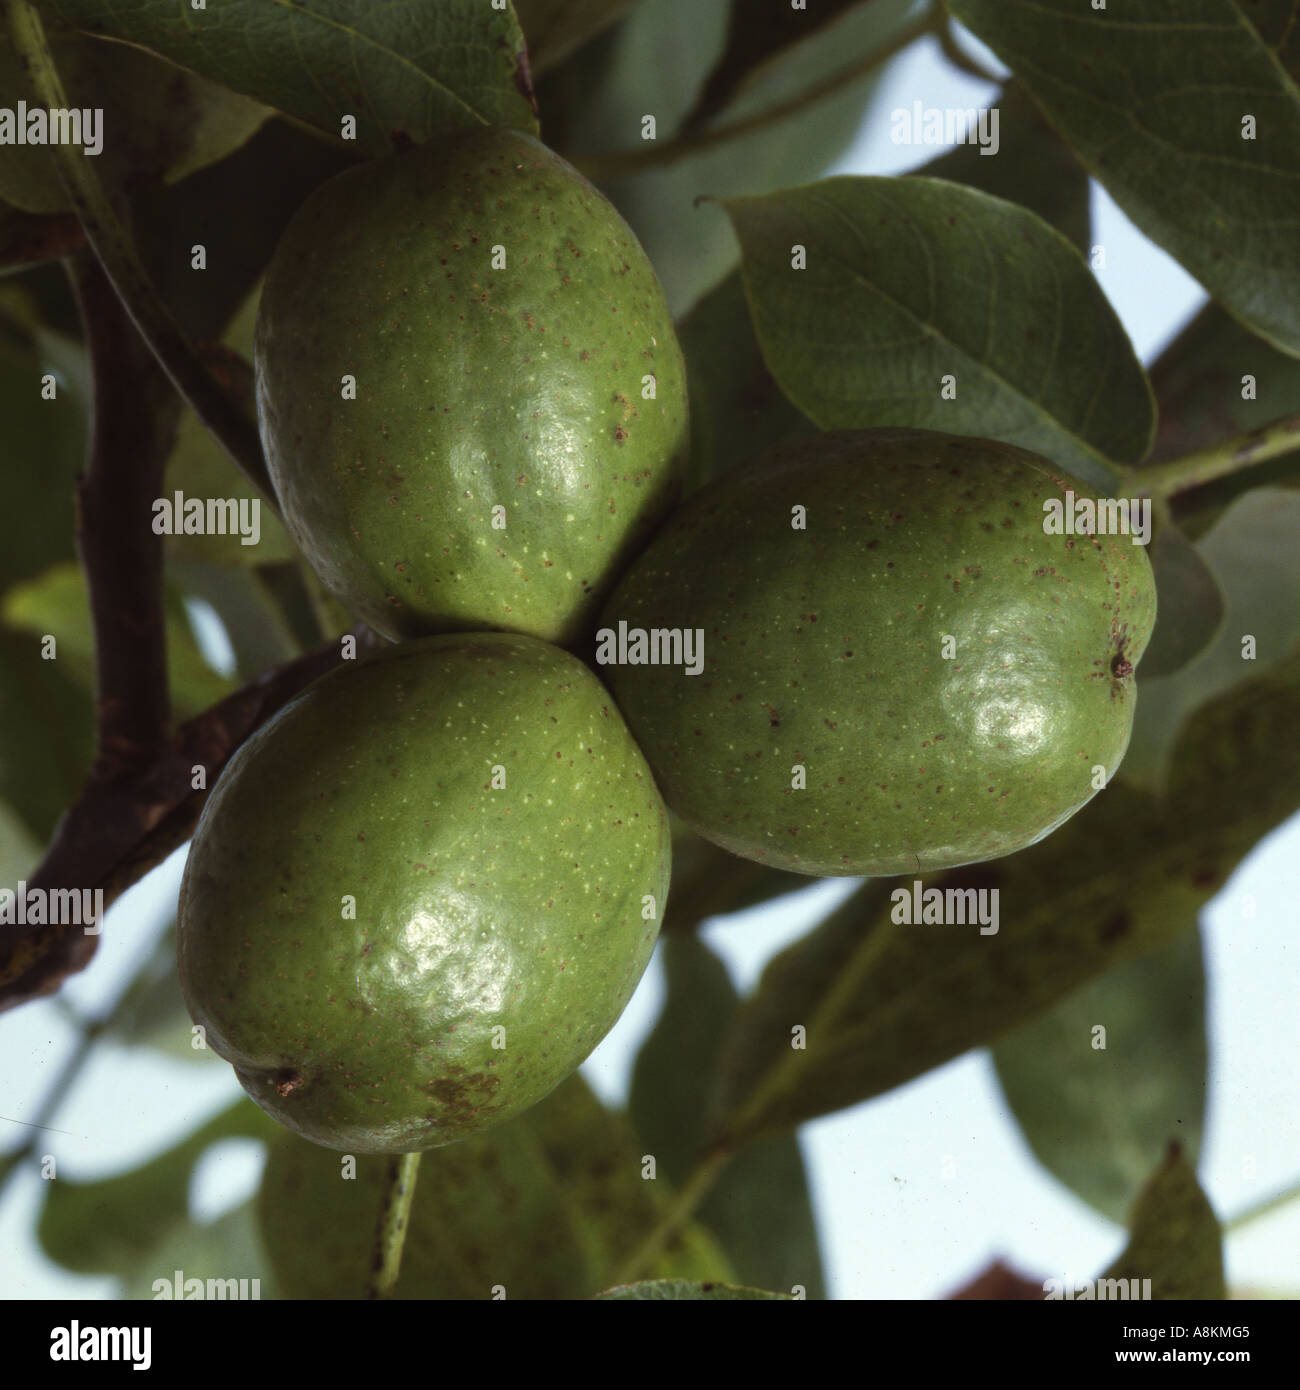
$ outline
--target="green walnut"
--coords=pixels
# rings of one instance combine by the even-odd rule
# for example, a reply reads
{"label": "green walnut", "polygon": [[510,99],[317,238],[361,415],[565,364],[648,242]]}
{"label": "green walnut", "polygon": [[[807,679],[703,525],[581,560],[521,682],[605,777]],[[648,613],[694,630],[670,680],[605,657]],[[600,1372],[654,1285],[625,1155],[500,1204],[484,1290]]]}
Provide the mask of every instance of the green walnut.
{"label": "green walnut", "polygon": [[675,516],[623,578],[603,612],[597,659],[671,809],[700,834],[736,854],[807,874],[882,875],[926,872],[1002,856],[1039,840],[1082,807],[1117,769],[1128,743],[1136,699],[1134,672],[1154,625],[1155,591],[1147,554],[1128,534],[1049,534],[1044,503],[1096,495],[1037,455],[998,442],[913,430],[835,432],[789,441],[704,488]]}
{"label": "green walnut", "polygon": [[324,584],[343,603],[390,639],[453,631],[510,630],[567,644],[584,632],[621,571],[680,495],[688,443],[684,363],[660,285],[632,230],[604,197],[565,161],[529,135],[486,127],[347,170],[316,189],[294,216],[272,259],[260,303],[255,348],[258,415],[268,467],[290,532]]}
{"label": "green walnut", "polygon": [[512,634],[465,634],[407,642],[321,678],[242,745],[215,787],[194,838],[181,889],[178,923],[180,981],[191,1015],[258,1105],[289,1128],[326,1147],[355,1152],[401,1152],[435,1147],[475,1134],[534,1105],[577,1068],[618,1018],[650,958],[666,899],[671,859],[669,820],[648,769],[605,689],[579,660],[538,639]]}

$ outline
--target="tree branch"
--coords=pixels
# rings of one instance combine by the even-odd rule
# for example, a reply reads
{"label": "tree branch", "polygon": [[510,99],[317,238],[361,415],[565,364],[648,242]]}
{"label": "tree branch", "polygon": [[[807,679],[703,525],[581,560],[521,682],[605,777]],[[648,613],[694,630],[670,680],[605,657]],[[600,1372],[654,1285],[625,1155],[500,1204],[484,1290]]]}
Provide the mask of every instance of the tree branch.
{"label": "tree branch", "polygon": [[1248,432],[1220,439],[1207,446],[1159,463],[1131,468],[1122,478],[1120,487],[1164,501],[1300,449],[1300,413],[1279,418]]}
{"label": "tree branch", "polygon": [[[240,744],[310,682],[341,662],[340,643],[336,641],[276,668],[181,726],[156,763],[108,781],[93,774],[59,825],[44,860],[29,881],[29,889],[103,888],[106,906],[191,835],[211,786]],[[10,925],[0,928],[0,1011],[55,991],[66,976],[83,968],[93,952],[95,939],[76,927],[37,927]],[[366,628],[356,632],[359,653],[382,645]],[[205,768],[207,788],[196,790],[192,784],[195,765]]]}
{"label": "tree branch", "polygon": [[152,502],[163,493],[165,466],[178,425],[179,401],[130,322],[99,263],[81,255],[69,267],[80,309],[92,371],[93,407],[88,464],[77,486],[77,545],[88,586],[94,641],[96,683],[96,777],[106,781],[152,763],[166,742],[171,719],[165,641],[163,544],[150,525]]}
{"label": "tree branch", "polygon": [[[80,307],[92,369],[93,403],[87,466],[77,486],[77,543],[88,587],[95,648],[96,758],[82,797],[60,824],[46,864],[55,863],[53,875],[37,872],[31,887],[99,887],[99,876],[86,878],[96,859],[92,845],[124,831],[120,788],[147,774],[165,747],[171,719],[166,663],[162,542],[150,525],[151,503],[160,493],[179,414],[179,402],[136,333],[98,263],[83,254],[69,266]],[[38,942],[23,928],[7,924],[0,929],[0,999],[13,976],[22,981],[33,971],[41,993],[90,961],[99,937],[72,923],[46,928]],[[100,823],[84,807],[104,806],[107,818]]]}
{"label": "tree branch", "polygon": [[6,210],[0,218],[0,268],[7,272],[17,271],[72,254],[85,245],[84,232],[78,219],[70,214],[35,215]]}

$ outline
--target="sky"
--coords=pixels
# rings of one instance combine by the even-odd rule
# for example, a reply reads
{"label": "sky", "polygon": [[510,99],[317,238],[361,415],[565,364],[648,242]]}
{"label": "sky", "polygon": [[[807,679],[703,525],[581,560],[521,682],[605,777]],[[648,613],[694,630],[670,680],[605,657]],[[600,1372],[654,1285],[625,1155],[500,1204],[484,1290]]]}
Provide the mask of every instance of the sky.
{"label": "sky", "polygon": [[[1005,1104],[986,1051],[966,1055],[880,1098],[810,1123],[800,1130],[831,1298],[908,1299],[943,1297],[999,1256],[1032,1277],[1092,1277],[1123,1248],[1124,1230],[1093,1212],[1036,1163]],[[1220,1218],[1229,1219],[1300,1179],[1300,1012],[1300,960],[1296,944],[1300,882],[1300,821],[1298,816],[1256,847],[1204,914],[1211,1077],[1200,1177]],[[84,1180],[123,1171],[182,1138],[242,1092],[225,1063],[177,1061],[141,1050],[101,1045],[53,1124],[67,1132],[59,1142],[63,1175]],[[1146,363],[1205,299],[1198,286],[1170,258],[1135,231],[1101,190],[1094,187],[1094,240],[1108,251],[1098,278]],[[890,174],[914,167],[936,151],[890,144],[888,112],[916,101],[938,108],[990,105],[997,88],[956,72],[927,41],[890,68],[854,147],[832,172]],[[110,909],[94,966],[63,988],[66,1004],[88,1017],[105,1009],[147,953],[173,909],[185,852],[181,850]],[[0,1129],[33,1114],[75,1041],[62,1004],[43,1001],[0,1016]],[[799,897],[705,925],[704,933],[742,991],[752,989],[769,957],[806,931],[854,885],[830,879]],[[45,1259],[33,1237],[42,1183],[29,1172],[0,1201],[0,1297],[98,1297],[112,1292],[112,1281],[69,1275]],[[1227,1238],[1228,1281],[1234,1288],[1299,1295],[1300,1207],[1299,1201]],[[622,1019],[585,1065],[584,1073],[604,1099],[623,1102],[634,1056],[663,1004],[662,976],[656,957]],[[262,1151],[251,1141],[231,1141],[214,1147],[194,1175],[190,1212],[205,1221],[247,1200],[259,1183]],[[995,71],[997,62],[967,35],[965,45]]]}

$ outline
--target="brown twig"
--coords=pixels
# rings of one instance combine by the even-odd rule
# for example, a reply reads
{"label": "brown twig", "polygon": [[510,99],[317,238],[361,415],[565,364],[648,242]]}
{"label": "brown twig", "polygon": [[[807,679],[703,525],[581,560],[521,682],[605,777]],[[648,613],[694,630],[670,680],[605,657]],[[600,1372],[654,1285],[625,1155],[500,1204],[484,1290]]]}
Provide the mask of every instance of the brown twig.
{"label": "brown twig", "polygon": [[[87,465],[77,487],[77,544],[87,580],[95,647],[96,759],[82,797],[60,824],[54,846],[29,886],[45,889],[97,887],[95,846],[125,830],[119,789],[146,775],[166,745],[170,721],[164,623],[162,538],[150,526],[152,501],[161,493],[164,469],[179,418],[179,402],[132,325],[100,265],[85,253],[68,263],[79,304],[92,368],[93,404]],[[67,974],[86,966],[99,939],[75,923],[41,929],[41,941],[27,939],[25,928],[5,925],[0,940],[15,939],[0,969],[0,983],[35,972],[44,990]],[[86,811],[94,805],[112,809],[104,820]]]}
{"label": "brown twig", "polygon": [[173,445],[179,417],[179,401],[130,321],[100,264],[89,256],[73,259],[69,268],[79,304],[92,369],[93,407],[89,459],[77,488],[77,544],[88,587],[94,640],[96,685],[96,763],[93,776],[105,782],[152,764],[167,740],[170,722],[164,611],[164,557],[162,536],[152,532],[152,504],[163,492],[165,463]]}
{"label": "brown twig", "polygon": [[[106,781],[93,775],[58,827],[48,852],[29,882],[29,888],[52,889],[60,887],[103,888],[106,905],[190,836],[211,786],[239,745],[306,685],[342,661],[338,640],[274,669],[181,726],[157,761],[131,775]],[[55,990],[64,977],[84,967],[96,940],[76,927],[61,928],[8,926],[0,932],[0,1011]],[[358,654],[379,641],[366,631],[357,634]],[[193,788],[195,766],[205,769],[206,789]]]}
{"label": "brown twig", "polygon": [[72,214],[30,215],[14,212],[0,220],[0,266],[6,271],[15,271],[67,256],[79,250],[85,243],[84,233],[78,218]]}

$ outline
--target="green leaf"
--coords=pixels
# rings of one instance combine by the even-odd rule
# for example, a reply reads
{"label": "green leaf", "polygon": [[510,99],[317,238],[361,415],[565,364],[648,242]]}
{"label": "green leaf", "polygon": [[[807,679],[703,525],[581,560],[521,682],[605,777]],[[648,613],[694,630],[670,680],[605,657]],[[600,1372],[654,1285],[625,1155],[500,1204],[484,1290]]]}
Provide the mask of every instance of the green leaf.
{"label": "green leaf", "polygon": [[344,118],[356,119],[355,147],[376,156],[408,142],[422,143],[450,128],[502,124],[534,132],[535,118],[522,66],[523,36],[513,13],[476,0],[438,0],[438,4],[359,6],[349,0],[313,0],[313,4],[266,4],[264,0],[224,0],[199,11],[167,0],[39,0],[39,8],[74,28],[139,46],[298,120],[335,140],[342,139]]}
{"label": "green leaf", "polygon": [[1091,247],[1090,186],[1087,174],[1053,128],[1044,119],[1020,83],[1012,80],[1005,85],[994,104],[999,113],[999,143],[995,155],[987,155],[977,143],[963,143],[925,164],[917,173],[964,184],[1029,209],[1065,236],[1087,257]]}
{"label": "green leaf", "polygon": [[[1147,380],[1121,324],[1076,250],[1063,236],[1024,208],[956,184],[925,178],[840,177],[760,197],[730,199],[726,204],[742,246],[744,282],[765,362],[788,397],[823,429],[904,426],[997,438],[1044,454],[1090,482],[1105,487],[1117,462],[1136,462],[1147,450],[1154,427],[1154,402]],[[792,268],[794,246],[806,247],[806,268]],[[942,395],[945,376],[955,379],[955,399]]]}
{"label": "green leaf", "polygon": [[1150,1281],[1150,1292],[1142,1295],[1157,1301],[1200,1299],[1222,1300],[1227,1297],[1223,1270],[1222,1233],[1218,1219],[1196,1179],[1195,1169],[1174,1143],[1163,1163],[1156,1169],[1135,1202],[1130,1220],[1130,1239],[1124,1251],[1100,1278]]}
{"label": "green leaf", "polygon": [[892,921],[894,890],[912,897],[912,881],[870,881],[817,929],[770,961],[757,991],[739,1009],[723,1054],[721,1103],[713,1134],[733,1146],[883,1093],[978,1045],[992,1041],[1112,966],[1156,948],[1191,928],[1200,910],[1254,845],[1300,806],[1300,744],[1294,737],[1294,713],[1300,693],[1300,646],[1274,671],[1242,684],[1198,712],[1179,736],[1166,793],[1158,796],[1118,781],[1046,839],[1014,856],[920,881],[924,888],[997,890],[998,931],[985,934],[975,925],[913,925]]}
{"label": "green leaf", "polygon": [[1143,682],[1179,671],[1208,647],[1222,630],[1226,613],[1226,601],[1216,576],[1201,554],[1174,525],[1160,526],[1151,544],[1150,557],[1156,581],[1158,602],[1155,628],[1140,665]]}
{"label": "green leaf", "polygon": [[[1169,675],[1148,677],[1145,655],[1138,670],[1139,694],[1131,745],[1120,770],[1120,778],[1155,791],[1162,787],[1171,750],[1186,720],[1208,701],[1287,659],[1300,635],[1300,550],[1294,540],[1300,532],[1300,494],[1266,487],[1240,496],[1195,548],[1210,570],[1220,580],[1227,611],[1215,641],[1192,663]],[[1248,659],[1243,648],[1245,638],[1253,639],[1256,654]]]}
{"label": "green leaf", "polygon": [[[586,1298],[602,1288],[659,1217],[666,1199],[662,1183],[642,1180],[640,1155],[625,1120],[607,1111],[577,1074],[537,1106],[486,1134],[423,1154],[395,1297],[411,1299],[493,1298],[495,1287],[504,1287],[506,1298]],[[284,1295],[291,1298],[352,1298],[364,1294],[387,1166],[384,1156],[358,1155],[353,1179],[343,1178],[343,1156],[284,1133],[271,1148],[259,1201],[264,1239]],[[667,1249],[654,1274],[707,1279],[730,1278],[729,1265],[707,1236],[692,1226]]]}
{"label": "green leaf", "polygon": [[653,1280],[634,1284],[617,1286],[594,1296],[601,1301],[684,1301],[737,1300],[792,1300],[791,1295],[729,1284],[708,1283],[680,1280]]}
{"label": "green leaf", "polygon": [[[28,877],[39,861],[41,846],[17,812],[7,801],[0,800],[0,886],[11,886]],[[0,760],[4,756],[0,750]]]}
{"label": "green leaf", "polygon": [[[663,1174],[677,1187],[686,1181],[705,1136],[705,1124],[718,1055],[738,1001],[723,963],[695,935],[668,935],[661,946],[668,993],[664,1009],[636,1059],[628,1108],[646,1151],[655,1154]],[[810,1298],[825,1298],[818,1240],[801,1153],[793,1136],[762,1140],[744,1150],[728,1166],[696,1211],[696,1219],[718,1239],[741,1279],[759,1286],[786,1289],[801,1286]]]}
{"label": "green leaf", "polygon": [[[102,148],[94,156],[96,174],[112,189],[152,175],[170,182],[219,159],[241,146],[271,113],[257,103],[140,50],[72,35],[51,34],[51,49],[72,109],[103,111]],[[48,213],[70,210],[71,204],[46,144],[0,145],[0,197],[27,212]],[[27,96],[30,106],[37,105],[13,50],[0,32],[0,90]]]}
{"label": "green leaf", "polygon": [[132,1270],[127,1271],[121,1297],[126,1300],[177,1298],[175,1273],[182,1272],[181,1297],[230,1300],[242,1297],[268,1299],[279,1296],[261,1240],[255,1201],[251,1200],[209,1223],[177,1225],[143,1256]]}
{"label": "green leaf", "polygon": [[[947,0],[950,11],[1013,70],[1090,170],[1138,228],[1173,256],[1253,332],[1291,354],[1300,354],[1300,245],[1295,212],[1300,163],[1300,92],[1272,46],[1284,32],[1284,6],[1274,6],[1263,32],[1251,22],[1260,7],[1236,0],[1131,0],[1103,12],[1074,0],[1039,0],[1032,6],[1006,4],[1006,0]],[[1248,116],[1258,122],[1252,138],[1243,138],[1243,122]]]}
{"label": "green leaf", "polygon": [[631,7],[635,0],[515,0],[514,7],[526,39],[531,72],[535,78],[560,64],[576,49],[617,20]]}
{"label": "green leaf", "polygon": [[[1300,362],[1257,338],[1213,302],[1205,306],[1162,353],[1150,371],[1159,407],[1159,430],[1149,463],[1158,463],[1216,443],[1222,438],[1254,430],[1290,412],[1300,397]],[[1184,533],[1193,541],[1205,533],[1241,492],[1264,485],[1300,487],[1300,449],[1174,498],[1173,513]]]}
{"label": "green leaf", "polygon": [[765,448],[791,436],[815,433],[817,428],[786,398],[766,367],[754,335],[739,273],[732,273],[716,288],[701,299],[677,329],[687,364],[691,434],[688,485],[694,489],[729,469],[747,463]]}
{"label": "green leaf", "polygon": [[83,689],[52,661],[42,659],[40,642],[33,637],[0,627],[0,797],[19,817],[31,835],[44,844],[62,813],[77,795],[90,769],[93,750],[93,705]]}
{"label": "green leaf", "polygon": [[1194,1162],[1200,1143],[1206,1092],[1205,980],[1200,933],[1194,928],[1148,955],[1121,963],[1002,1039],[992,1052],[1002,1089],[1027,1141],[1042,1164],[1075,1193],[1111,1219],[1123,1223],[1136,1194],[1175,1139]]}
{"label": "green leaf", "polygon": [[[0,606],[0,617],[11,628],[54,638],[62,668],[88,692],[94,692],[94,641],[85,576],[77,564],[57,565],[30,582],[10,589]],[[173,589],[167,592],[165,603],[168,672],[174,715],[182,720],[200,712],[230,693],[234,684],[211,668],[200,652],[179,594]]]}
{"label": "green leaf", "polygon": [[[187,498],[217,498],[258,501],[259,534],[257,544],[247,545],[239,533],[216,534],[170,535],[165,542],[169,562],[248,566],[297,560],[299,553],[286,528],[226,452],[191,411],[184,412],[165,471],[165,496],[170,500],[178,490]],[[246,362],[252,361],[254,332],[261,286],[248,295],[223,336],[223,345]],[[252,398],[247,403],[250,415],[256,410]]]}
{"label": "green leaf", "polygon": [[[656,169],[609,181],[602,187],[634,229],[655,266],[674,316],[680,315],[734,266],[737,253],[728,223],[713,208],[695,206],[699,196],[761,192],[821,173],[851,145],[881,74],[871,73],[769,128]],[[642,147],[642,117],[654,114],[660,143],[671,138],[723,48],[726,18],[721,6],[702,6],[698,0],[657,0],[634,7],[625,21],[582,51],[553,76],[541,96],[548,141],[568,157]],[[791,50],[786,59],[757,74],[725,112],[728,121],[745,118],[791,98],[846,67],[846,58],[874,51],[902,27],[911,8],[907,0],[875,0],[849,11],[841,21]]]}
{"label": "green leaf", "polygon": [[[4,311],[0,301],[0,481],[0,511],[11,520],[0,548],[0,592],[16,581],[31,578],[56,561],[74,558],[74,483],[84,464],[90,390],[84,349],[69,339],[47,330],[31,330]],[[55,378],[55,398],[42,400],[42,377],[48,374]]]}
{"label": "green leaf", "polygon": [[38,1223],[38,1238],[46,1256],[68,1269],[81,1274],[124,1274],[132,1270],[162,1242],[188,1223],[189,1188],[193,1171],[205,1151],[217,1141],[234,1137],[269,1138],[278,1127],[249,1100],[240,1099],[178,1144],[135,1169],[110,1178],[89,1182],[76,1182],[60,1177],[48,1184],[48,1195]]}
{"label": "green leaf", "polygon": [[779,61],[791,47],[813,36],[821,29],[837,20],[862,0],[823,0],[811,10],[759,0],[732,0],[725,46],[682,125],[684,130],[705,126],[727,107],[756,69],[767,63]]}

